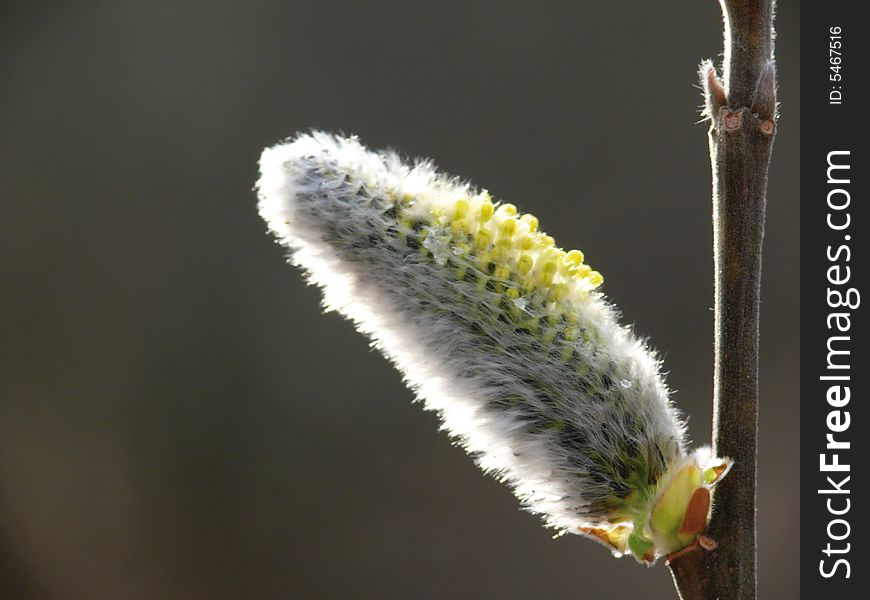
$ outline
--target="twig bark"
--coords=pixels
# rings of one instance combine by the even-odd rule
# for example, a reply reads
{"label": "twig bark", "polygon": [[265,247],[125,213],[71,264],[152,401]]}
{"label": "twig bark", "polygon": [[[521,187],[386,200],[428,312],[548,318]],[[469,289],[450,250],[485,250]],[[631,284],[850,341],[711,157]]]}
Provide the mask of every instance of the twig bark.
{"label": "twig bark", "polygon": [[735,467],[716,489],[712,519],[706,535],[716,543],[698,544],[668,561],[682,600],[756,599],[756,548],[755,505],[757,422],[759,295],[768,167],[776,128],[776,75],[773,57],[773,0],[720,0],[725,22],[724,84],[718,79],[711,63],[702,64],[702,80],[710,122],[709,143],[713,176],[713,212],[715,284],[715,350],[713,440],[715,455],[733,458]]}

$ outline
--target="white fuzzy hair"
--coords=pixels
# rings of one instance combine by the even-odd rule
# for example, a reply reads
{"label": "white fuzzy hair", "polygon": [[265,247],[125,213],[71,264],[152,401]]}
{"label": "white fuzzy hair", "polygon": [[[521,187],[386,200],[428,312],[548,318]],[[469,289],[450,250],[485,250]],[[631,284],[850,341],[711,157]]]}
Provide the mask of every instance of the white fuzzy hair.
{"label": "white fuzzy hair", "polygon": [[[289,249],[289,261],[303,269],[309,282],[322,287],[324,308],[346,315],[398,369],[427,410],[437,411],[448,434],[473,456],[481,468],[508,483],[526,507],[558,530],[581,533],[584,528],[633,519],[624,502],[632,493],[651,496],[669,469],[686,462],[684,424],[670,402],[657,358],[631,330],[618,324],[616,311],[592,285],[578,285],[563,306],[584,333],[576,339],[545,338],[517,328],[496,291],[456,277],[456,268],[480,269],[465,253],[434,235],[422,244],[414,243],[410,221],[433,227],[434,215],[443,215],[461,198],[479,197],[476,188],[438,173],[428,161],[407,166],[394,152],[370,152],[356,140],[317,132],[298,136],[263,151],[258,184],[259,211],[280,244]],[[554,303],[541,298],[539,315],[546,323]]]}

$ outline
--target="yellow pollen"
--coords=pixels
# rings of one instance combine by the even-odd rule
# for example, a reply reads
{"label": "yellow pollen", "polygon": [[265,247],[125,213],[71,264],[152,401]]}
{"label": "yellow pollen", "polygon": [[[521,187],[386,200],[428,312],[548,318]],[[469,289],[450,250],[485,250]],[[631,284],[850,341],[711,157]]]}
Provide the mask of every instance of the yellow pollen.
{"label": "yellow pollen", "polygon": [[462,199],[457,200],[454,207],[454,219],[461,219],[465,218],[467,214],[470,207],[470,204],[468,200],[464,198],[460,198]]}
{"label": "yellow pollen", "polygon": [[556,272],[558,268],[558,264],[554,261],[546,261],[543,265],[536,279],[536,283],[539,287],[548,288],[552,283]]}
{"label": "yellow pollen", "polygon": [[579,250],[570,250],[565,256],[565,262],[576,267],[582,264],[584,260],[584,254]]}
{"label": "yellow pollen", "polygon": [[556,267],[561,264],[563,264],[563,259],[564,253],[560,250],[556,248],[551,247],[547,247],[542,251],[542,255],[546,260],[546,261],[555,263]]}
{"label": "yellow pollen", "polygon": [[517,226],[517,221],[514,219],[508,219],[499,225],[499,230],[501,235],[511,237],[516,232]]}
{"label": "yellow pollen", "polygon": [[522,254],[517,261],[517,270],[521,275],[525,275],[529,273],[533,266],[533,260],[528,254]]}
{"label": "yellow pollen", "polygon": [[[469,277],[470,269],[477,273],[476,284],[481,291],[488,289],[503,294],[510,300],[517,300],[527,294],[530,302],[545,302],[548,306],[546,312],[557,314],[559,320],[545,331],[540,328],[545,323],[535,320],[523,321],[523,327],[537,331],[537,335],[553,337],[563,326],[557,325],[563,317],[564,304],[579,294],[584,294],[604,283],[602,275],[585,264],[584,253],[579,250],[565,251],[556,246],[554,238],[540,231],[538,218],[530,214],[519,215],[513,203],[496,204],[485,190],[474,197],[459,197],[451,202],[429,207],[429,220],[419,232],[419,242],[424,242],[428,236],[448,228],[452,237],[452,250],[455,255],[464,257],[468,264],[462,265],[463,259],[456,259],[460,265],[455,274],[461,281]],[[419,217],[411,218],[404,209],[415,205],[415,198],[407,194],[394,194],[400,209],[396,217],[400,226],[395,235],[403,242],[419,221]],[[570,342],[587,335],[576,323],[568,322],[560,335]],[[518,322],[524,311],[512,305],[509,309]],[[420,252],[427,256],[433,253],[421,243]]]}
{"label": "yellow pollen", "polygon": [[484,249],[488,248],[491,244],[492,240],[492,235],[488,229],[480,229],[475,238],[474,243],[475,247],[479,249]]}
{"label": "yellow pollen", "polygon": [[584,264],[570,270],[570,274],[571,274],[577,277],[584,278],[588,277],[592,271],[591,267]]}
{"label": "yellow pollen", "polygon": [[568,296],[570,291],[570,286],[565,283],[560,283],[553,286],[552,293],[552,298],[554,302],[561,302],[565,300]]}
{"label": "yellow pollen", "polygon": [[520,250],[526,251],[531,250],[534,246],[534,241],[531,236],[526,235],[522,235],[518,238],[517,245]]}
{"label": "yellow pollen", "polygon": [[539,225],[539,221],[534,215],[530,214],[525,214],[521,217],[521,221],[527,225],[529,231],[533,233],[537,231]]}
{"label": "yellow pollen", "polygon": [[492,202],[485,200],[480,206],[478,212],[478,220],[482,222],[486,222],[490,220],[494,213],[494,208]]}

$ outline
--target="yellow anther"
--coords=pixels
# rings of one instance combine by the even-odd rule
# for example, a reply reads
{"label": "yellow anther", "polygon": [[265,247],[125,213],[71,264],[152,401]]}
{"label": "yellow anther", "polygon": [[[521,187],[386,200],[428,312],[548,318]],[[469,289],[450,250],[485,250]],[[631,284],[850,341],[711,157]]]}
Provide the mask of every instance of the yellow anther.
{"label": "yellow anther", "polygon": [[576,341],[578,334],[577,327],[567,327],[564,332],[564,339],[567,341]]}
{"label": "yellow anther", "polygon": [[457,200],[454,206],[454,219],[461,219],[465,218],[468,212],[470,205],[468,199],[462,198]]}
{"label": "yellow anther", "polygon": [[467,235],[470,231],[470,225],[468,221],[463,218],[455,220],[451,223],[451,230],[454,236],[461,237]]}
{"label": "yellow anther", "polygon": [[531,273],[527,276],[520,279],[520,286],[524,293],[528,294],[534,291],[536,287],[536,285],[533,273]]}
{"label": "yellow anther", "polygon": [[552,300],[558,303],[564,301],[568,296],[570,292],[570,286],[566,283],[560,283],[553,286],[552,291]]}
{"label": "yellow anther", "polygon": [[474,246],[478,249],[486,249],[491,245],[492,241],[492,235],[489,230],[484,228],[479,230],[474,240]]}
{"label": "yellow anther", "polygon": [[530,214],[525,214],[519,219],[526,224],[530,232],[536,232],[538,228],[539,224],[538,220],[534,215]]}
{"label": "yellow anther", "polygon": [[500,235],[505,236],[511,237],[516,232],[517,226],[517,220],[510,218],[501,223],[499,227]]}
{"label": "yellow anther", "polygon": [[491,201],[485,199],[480,206],[478,210],[478,220],[482,222],[486,222],[490,220],[494,213],[494,207]]}
{"label": "yellow anther", "polygon": [[513,249],[513,240],[509,237],[500,237],[497,243],[497,247],[499,251],[499,256],[506,257]]}
{"label": "yellow anther", "polygon": [[558,269],[558,262],[554,260],[546,260],[542,265],[541,270],[543,274],[551,274],[549,275],[555,274]]}
{"label": "yellow anther", "polygon": [[587,276],[587,280],[592,286],[597,287],[603,283],[604,279],[600,273],[596,271],[593,271]]}
{"label": "yellow anther", "polygon": [[554,261],[547,261],[542,266],[537,278],[536,284],[540,287],[549,288],[553,281],[556,272],[558,268],[558,264]]}
{"label": "yellow anther", "polygon": [[529,273],[533,266],[534,262],[532,258],[526,254],[522,254],[517,261],[517,270],[521,275],[525,275]]}
{"label": "yellow anther", "polygon": [[494,277],[505,280],[509,280],[510,278],[511,271],[509,267],[502,265],[496,267],[494,271]]}
{"label": "yellow anther", "polygon": [[571,250],[565,255],[564,259],[567,264],[571,265],[576,267],[582,264],[584,260],[584,254],[579,250]]}
{"label": "yellow anther", "polygon": [[583,278],[587,277],[592,271],[591,267],[582,263],[581,265],[570,269],[569,272],[572,276]]}
{"label": "yellow anther", "polygon": [[509,288],[506,292],[506,296],[512,300],[518,299],[520,295],[518,290],[515,288]]}
{"label": "yellow anther", "polygon": [[559,248],[547,247],[541,253],[543,257],[546,262],[551,262],[555,263],[557,267],[564,264],[563,260],[564,254]]}
{"label": "yellow anther", "polygon": [[553,237],[546,235],[542,235],[540,239],[540,242],[543,246],[547,247],[551,247],[555,246],[555,240]]}
{"label": "yellow anther", "polygon": [[527,235],[518,236],[517,245],[520,250],[526,251],[531,250],[534,246],[534,242],[533,238]]}
{"label": "yellow anther", "polygon": [[497,210],[497,215],[504,217],[513,217],[517,215],[517,209],[515,205],[508,203],[499,206]]}

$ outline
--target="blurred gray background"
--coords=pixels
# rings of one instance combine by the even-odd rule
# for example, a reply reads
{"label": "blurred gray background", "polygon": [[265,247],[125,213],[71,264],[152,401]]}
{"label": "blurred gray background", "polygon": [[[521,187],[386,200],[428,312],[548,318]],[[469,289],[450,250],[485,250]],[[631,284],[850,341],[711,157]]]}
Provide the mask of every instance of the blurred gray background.
{"label": "blurred gray background", "polygon": [[[255,211],[256,160],[262,147],[298,130],[315,127],[358,134],[372,147],[394,146],[410,156],[431,156],[439,165],[534,213],[562,246],[581,248],[606,278],[605,291],[665,356],[669,378],[697,443],[709,443],[712,353],[710,187],[705,125],[698,125],[697,63],[721,52],[720,13],[715,1],[553,2],[134,2],[11,2],[0,7],[0,372],[0,597],[19,599],[129,598],[400,599],[673,598],[666,567],[644,568],[574,535],[556,539],[437,429],[436,417],[413,404],[397,373],[344,320],[320,314],[319,293],[286,264]],[[777,18],[782,117],[771,173],[763,300],[759,517],[761,598],[798,597],[798,481],[799,3],[782,1]]]}

